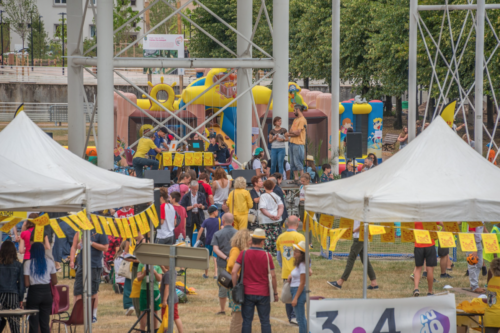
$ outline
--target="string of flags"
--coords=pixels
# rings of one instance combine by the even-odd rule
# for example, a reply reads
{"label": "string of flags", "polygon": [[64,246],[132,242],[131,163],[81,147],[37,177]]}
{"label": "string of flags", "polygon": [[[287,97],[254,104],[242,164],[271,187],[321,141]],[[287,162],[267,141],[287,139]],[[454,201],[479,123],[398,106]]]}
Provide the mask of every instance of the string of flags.
{"label": "string of flags", "polygon": [[[75,231],[86,230],[94,230],[99,234],[103,234],[103,230],[106,235],[115,237],[130,238],[137,237],[139,232],[145,234],[150,231],[150,227],[149,220],[151,220],[155,228],[159,226],[159,221],[154,203],[144,211],[138,214],[126,218],[110,217],[93,214],[90,214],[90,221],[85,211],[81,211],[77,213],[55,219],[50,219],[47,213],[34,219],[28,219],[35,224],[34,237],[34,242],[43,242],[44,232],[44,227],[50,225],[58,238],[66,238],[66,237],[57,220],[58,219],[63,221]],[[7,233],[18,223],[23,219],[20,217],[13,217],[0,228],[1,231]],[[9,217],[4,216],[0,216],[0,223]]]}
{"label": "string of flags", "polygon": [[[381,235],[381,243],[394,243],[396,239],[395,229],[401,229],[401,243],[408,243],[432,244],[432,240],[438,240],[441,248],[456,248],[455,235],[458,235],[460,245],[463,252],[476,252],[477,248],[475,240],[475,233],[471,233],[461,232],[458,222],[443,222],[443,227],[444,231],[440,230],[435,222],[422,222],[423,229],[416,229],[414,222],[401,222],[401,226],[395,226],[393,222],[386,222],[379,225],[369,224],[369,241],[370,243],[375,235]],[[314,212],[309,211],[305,211],[304,218],[303,231],[307,222],[312,233],[318,240],[325,251],[327,247],[327,238],[330,237],[330,242],[329,251],[335,251],[337,243],[340,239],[348,240],[352,240],[353,236],[354,219],[340,218],[339,227],[333,230],[334,216],[321,214],[318,222]],[[488,233],[481,233],[484,250],[486,254],[500,253],[500,246],[496,234]],[[483,222],[466,222],[472,228],[483,226]],[[359,241],[364,241],[364,228],[359,228]]]}

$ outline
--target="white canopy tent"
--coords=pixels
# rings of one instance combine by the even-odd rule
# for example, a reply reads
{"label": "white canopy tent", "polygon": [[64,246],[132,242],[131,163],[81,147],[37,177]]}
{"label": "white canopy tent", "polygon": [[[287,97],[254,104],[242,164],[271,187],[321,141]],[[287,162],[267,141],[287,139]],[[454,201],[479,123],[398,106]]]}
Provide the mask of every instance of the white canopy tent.
{"label": "white canopy tent", "polygon": [[[54,183],[46,188],[40,188],[38,194],[34,192],[37,183],[32,184],[33,191],[30,196],[26,194],[26,189],[19,188],[18,192],[11,192],[11,196],[17,196],[21,200],[27,200],[36,195],[43,196],[46,202],[53,202],[52,206],[46,205],[38,209],[48,212],[61,212],[78,211],[85,207],[88,215],[92,211],[98,211],[106,209],[150,202],[154,202],[153,185],[153,180],[135,178],[116,173],[99,168],[68,151],[51,138],[27,117],[23,111],[0,133],[0,157],[24,167],[9,171],[15,179],[22,179],[26,174],[26,179],[37,179],[32,174],[39,174],[39,181],[54,179]],[[83,254],[82,263],[84,286],[84,332],[92,332],[91,286],[90,271],[90,232],[84,230],[82,240]],[[78,200],[70,200],[56,191],[57,183],[73,185],[82,192],[78,193]],[[0,210],[28,210],[5,201],[0,197]]]}
{"label": "white canopy tent", "polygon": [[500,169],[481,156],[458,136],[445,122],[441,117],[436,117],[429,127],[407,146],[385,162],[371,170],[349,178],[312,186],[306,189],[306,210],[368,222],[458,221],[498,221],[500,217],[500,196],[498,192],[500,185]]}

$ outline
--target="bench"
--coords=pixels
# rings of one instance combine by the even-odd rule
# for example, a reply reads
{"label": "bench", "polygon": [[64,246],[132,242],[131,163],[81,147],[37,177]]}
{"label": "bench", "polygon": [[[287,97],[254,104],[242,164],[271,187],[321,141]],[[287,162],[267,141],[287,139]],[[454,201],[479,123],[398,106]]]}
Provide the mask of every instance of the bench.
{"label": "bench", "polygon": [[383,137],[382,147],[383,151],[388,151],[393,150],[395,149],[395,145],[399,136],[398,134],[386,134],[384,138]]}

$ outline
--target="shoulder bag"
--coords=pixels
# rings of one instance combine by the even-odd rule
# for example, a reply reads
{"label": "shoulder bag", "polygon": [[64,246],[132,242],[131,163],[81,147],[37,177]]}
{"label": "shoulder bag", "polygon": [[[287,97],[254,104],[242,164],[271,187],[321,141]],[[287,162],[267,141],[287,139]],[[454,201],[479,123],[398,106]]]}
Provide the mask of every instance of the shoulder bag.
{"label": "shoulder bag", "polygon": [[[221,270],[219,269],[217,280],[222,286],[228,289],[233,288],[232,279],[231,273],[228,272],[227,269]],[[227,267],[227,258],[226,260],[226,269]]]}
{"label": "shoulder bag", "polygon": [[288,280],[286,280],[283,285],[283,286],[281,294],[281,301],[286,304],[288,304],[292,303],[292,297],[290,283]]}
{"label": "shoulder bag", "polygon": [[269,254],[266,252],[265,252],[267,260],[268,270],[268,281],[270,297],[270,302],[273,302],[274,292],[273,286],[272,283],[272,278],[269,261]]}
{"label": "shoulder bag", "polygon": [[118,273],[117,271],[118,276],[125,277],[125,278],[130,279],[132,278],[132,273],[130,269],[130,267],[131,263],[127,261],[123,260],[122,261],[118,269]]}
{"label": "shoulder bag", "polygon": [[244,263],[245,251],[242,256],[242,265],[241,274],[237,283],[232,290],[232,294],[233,302],[236,304],[243,304],[244,300],[244,287],[243,283],[244,267]]}

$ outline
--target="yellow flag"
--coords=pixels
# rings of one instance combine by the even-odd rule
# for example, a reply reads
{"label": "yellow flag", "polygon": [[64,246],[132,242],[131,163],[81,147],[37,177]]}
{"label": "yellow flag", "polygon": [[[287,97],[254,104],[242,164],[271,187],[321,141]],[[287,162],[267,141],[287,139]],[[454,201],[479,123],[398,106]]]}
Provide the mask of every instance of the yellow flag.
{"label": "yellow flag", "polygon": [[[358,240],[361,242],[364,241],[364,224],[362,221],[360,224],[359,232],[359,236]],[[372,242],[373,240],[373,236],[369,231],[368,238],[369,242]]]}
{"label": "yellow flag", "polygon": [[173,165],[174,166],[176,166],[180,168],[183,166],[184,156],[184,154],[180,153],[176,153],[174,158]]}
{"label": "yellow flag", "polygon": [[329,230],[330,241],[330,245],[329,250],[330,251],[334,252],[338,241],[347,230],[348,229],[344,229],[336,228],[338,229]]}
{"label": "yellow flag", "polygon": [[[108,217],[106,219],[107,224],[110,228],[114,237],[120,237],[120,235],[117,230],[114,222],[112,218]],[[102,217],[101,222],[103,222],[104,218],[105,217]],[[104,223],[103,224],[104,226]]]}
{"label": "yellow flag", "polygon": [[[86,213],[82,212],[84,211],[79,211],[77,215],[84,224],[86,228],[86,230],[90,230],[94,229],[94,227],[88,219]],[[101,232],[102,234],[102,229]]]}
{"label": "yellow flag", "polygon": [[128,218],[130,223],[131,228],[133,237],[137,237],[138,236],[138,232],[137,227],[135,220],[133,216],[132,216]]}
{"label": "yellow flag", "polygon": [[122,222],[120,218],[115,218],[116,223],[118,226],[120,233],[120,234],[123,239],[127,239],[128,238],[126,233],[123,227]]}
{"label": "yellow flag", "polygon": [[415,225],[414,222],[402,222],[401,225],[401,242],[406,243],[413,243],[415,242],[415,238],[414,234],[413,229],[415,229]]}
{"label": "yellow flag", "polygon": [[168,305],[165,306],[165,311],[163,316],[161,324],[157,332],[163,332],[167,330],[168,328],[168,311],[169,313]]}
{"label": "yellow flag", "polygon": [[[109,226],[104,216],[99,216],[99,221],[100,221],[103,228],[107,236],[112,236],[112,234]],[[93,218],[93,215],[92,216]]]}
{"label": "yellow flag", "polygon": [[93,223],[97,233],[99,234],[103,234],[103,232],[98,219],[97,216],[92,214],[91,217]]}
{"label": "yellow flag", "polygon": [[150,231],[150,224],[145,212],[143,212],[140,214],[140,218],[142,219],[144,227],[145,227],[145,233],[151,232]]}
{"label": "yellow flag", "polygon": [[462,251],[465,252],[475,252],[477,251],[477,247],[475,241],[474,234],[463,233],[459,233],[459,239]]}
{"label": "yellow flag", "polygon": [[329,229],[333,228],[334,220],[334,216],[330,215],[322,214],[320,216],[319,223]]}
{"label": "yellow flag", "polygon": [[153,223],[156,229],[157,228],[159,224],[159,222],[157,218],[153,212],[151,207],[147,209],[146,212]]}
{"label": "yellow flag", "polygon": [[456,246],[454,238],[453,233],[449,232],[438,232],[437,235],[438,233],[439,246],[442,248],[455,248]]}
{"label": "yellow flag", "polygon": [[203,153],[201,152],[195,152],[194,155],[194,165],[197,166],[203,166]]}
{"label": "yellow flag", "polygon": [[369,227],[369,231],[370,235],[381,235],[386,233],[385,227],[383,226],[379,226],[370,224]]}
{"label": "yellow flag", "polygon": [[441,113],[441,116],[450,127],[452,127],[453,126],[455,110],[457,100],[455,100],[451,102],[444,107]]}
{"label": "yellow flag", "polygon": [[395,232],[394,223],[386,222],[385,223],[381,223],[381,225],[385,227],[385,234],[382,234],[381,237],[381,242],[384,243],[394,243],[395,241]]}
{"label": "yellow flag", "polygon": [[0,222],[1,222],[7,219],[9,216],[0,215]]}
{"label": "yellow flag", "polygon": [[185,165],[188,166],[193,166],[194,164],[194,153],[190,152],[187,152],[184,154],[185,158]]}
{"label": "yellow flag", "polygon": [[144,235],[146,233],[142,219],[140,215],[140,214],[134,216],[135,220],[136,223],[139,229],[140,233]]}
{"label": "yellow flag", "polygon": [[444,230],[448,232],[450,232],[457,233],[461,231],[459,227],[457,222],[443,222]]}
{"label": "yellow flag", "polygon": [[47,213],[43,214],[43,215],[31,220],[35,225],[45,226],[50,224],[50,219]]}
{"label": "yellow flag", "polygon": [[69,217],[79,228],[83,230],[87,230],[86,227],[83,222],[79,219],[77,215],[70,215]]}
{"label": "yellow flag", "polygon": [[164,152],[163,155],[163,166],[172,166],[172,152]]}
{"label": "yellow flag", "polygon": [[482,235],[481,233],[485,253],[489,254],[494,253],[500,253],[500,249],[497,237],[495,234],[487,233],[483,233]]}
{"label": "yellow flag", "polygon": [[159,217],[158,217],[156,208],[154,203],[153,203],[150,208],[152,209],[152,212],[158,221],[159,221]]}
{"label": "yellow flag", "polygon": [[214,160],[213,153],[209,152],[204,152],[204,166],[213,166],[214,162]]}
{"label": "yellow flag", "polygon": [[129,245],[129,252],[132,256],[134,252],[136,247],[136,242],[135,238],[132,238]]}
{"label": "yellow flag", "polygon": [[14,218],[5,224],[4,224],[0,230],[5,233],[9,233],[11,229],[17,225],[22,219],[23,218],[18,217],[14,217]]}
{"label": "yellow flag", "polygon": [[58,238],[66,238],[66,237],[63,231],[60,227],[56,219],[50,219],[50,225],[54,231]]}
{"label": "yellow flag", "polygon": [[480,221],[474,221],[472,222],[468,222],[469,227],[472,228],[482,227],[484,224]]}
{"label": "yellow flag", "polygon": [[132,238],[132,232],[131,232],[129,224],[126,218],[122,218],[121,221],[122,221],[122,225],[126,235],[126,238]]}
{"label": "yellow flag", "polygon": [[327,248],[327,238],[329,234],[328,233],[328,229],[323,226],[321,226],[321,246],[325,251]]}
{"label": "yellow flag", "polygon": [[422,223],[424,230],[426,230],[430,231],[430,235],[431,239],[435,240],[439,239],[438,238],[436,231],[440,231],[436,222],[422,222]]}
{"label": "yellow flag", "polygon": [[432,240],[431,238],[428,230],[419,230],[415,229],[414,232],[416,243],[421,244],[432,244]]}
{"label": "yellow flag", "polygon": [[340,218],[339,228],[342,229],[347,229],[343,235],[342,235],[341,239],[351,240],[353,236],[353,227],[354,221],[351,219],[344,218]]}
{"label": "yellow flag", "polygon": [[80,229],[76,226],[75,225],[68,217],[60,217],[60,219],[70,226],[74,231],[79,232]]}
{"label": "yellow flag", "polygon": [[35,233],[34,238],[34,242],[43,242],[44,238],[44,226],[37,224],[36,226],[35,224],[34,233]]}
{"label": "yellow flag", "polygon": [[17,108],[13,118],[15,118],[18,114],[19,116],[20,112],[24,111],[24,103],[21,103],[18,108]]}

